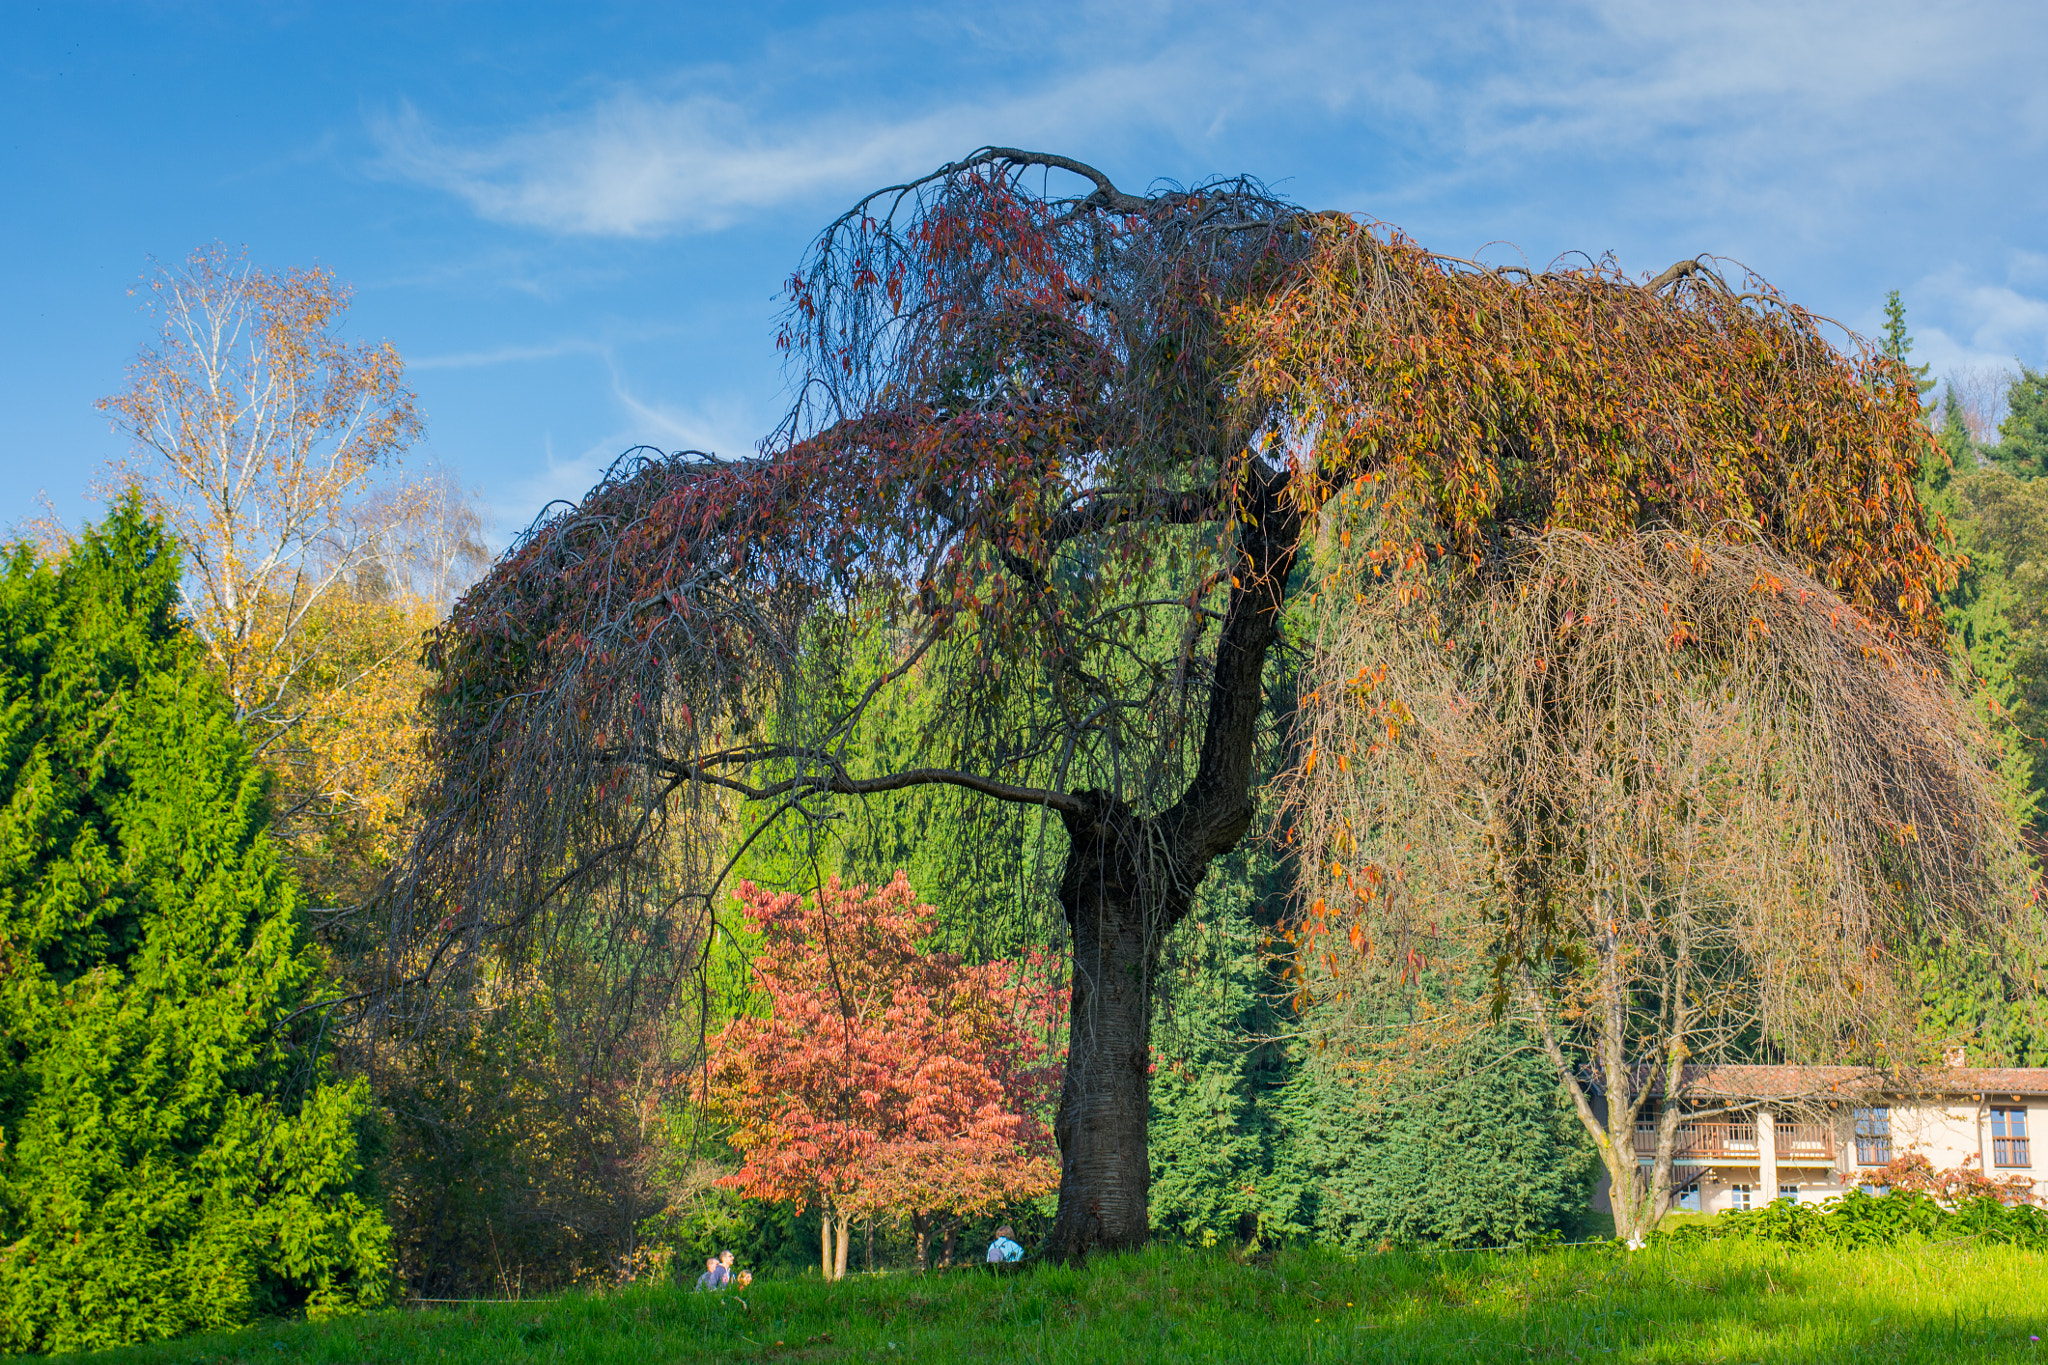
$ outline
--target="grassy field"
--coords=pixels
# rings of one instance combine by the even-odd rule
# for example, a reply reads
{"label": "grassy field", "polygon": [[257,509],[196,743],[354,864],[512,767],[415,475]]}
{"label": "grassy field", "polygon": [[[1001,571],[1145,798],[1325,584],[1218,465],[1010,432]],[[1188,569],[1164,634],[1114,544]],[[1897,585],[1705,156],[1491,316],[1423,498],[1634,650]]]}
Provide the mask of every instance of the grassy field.
{"label": "grassy field", "polygon": [[1160,1249],[1075,1270],[1045,1267],[1001,1278],[975,1272],[757,1284],[743,1293],[703,1294],[658,1287],[516,1304],[397,1310],[337,1321],[280,1325],[105,1353],[96,1359],[140,1365],[197,1365],[201,1362],[476,1362],[835,1361],[1188,1362],[1227,1361],[1593,1361],[1670,1362],[2041,1360],[2040,1336],[2048,1336],[2048,1255],[2009,1247],[1956,1243],[1831,1252],[1742,1239],[1686,1245],[1660,1242],[1636,1254],[1598,1246],[1523,1253],[1384,1254],[1357,1259],[1306,1251],[1240,1263],[1223,1254]]}

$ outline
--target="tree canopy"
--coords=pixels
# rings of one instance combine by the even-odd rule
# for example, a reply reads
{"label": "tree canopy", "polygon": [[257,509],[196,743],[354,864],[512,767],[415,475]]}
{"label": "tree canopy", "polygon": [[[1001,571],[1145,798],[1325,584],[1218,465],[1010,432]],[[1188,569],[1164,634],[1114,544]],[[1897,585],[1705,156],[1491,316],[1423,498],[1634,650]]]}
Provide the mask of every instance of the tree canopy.
{"label": "tree canopy", "polygon": [[[1147,1235],[1146,1063],[1157,952],[1212,862],[1251,831],[1261,758],[1349,770],[1351,753],[1299,746],[1263,722],[1269,691],[1299,667],[1304,716],[1349,707],[1398,733],[1408,700],[1364,690],[1337,654],[1283,646],[1287,605],[1467,600],[1548,573],[1530,538],[1628,545],[1666,530],[1701,550],[1657,561],[1673,581],[1705,573],[1735,621],[1742,592],[1794,583],[1800,629],[1846,631],[1840,649],[1874,670],[1913,666],[1942,629],[1935,596],[1955,577],[1913,489],[1929,443],[1910,372],[1859,342],[1830,346],[1819,318],[1704,257],[1639,280],[1608,260],[1496,268],[1432,254],[1385,225],[1298,208],[1246,177],[1133,195],[1071,158],[995,147],[868,198],[824,229],[791,279],[783,334],[795,396],[789,418],[753,458],[649,457],[624,461],[577,506],[545,515],[462,603],[439,635],[431,816],[394,898],[394,949],[412,982],[571,917],[617,946],[621,981],[682,981],[698,959],[724,872],[759,830],[914,786],[944,784],[1057,816],[1068,840],[1056,887],[1074,968],[1069,1054],[1057,1124],[1063,1175],[1052,1255],[1137,1244]],[[856,742],[865,709],[908,678],[937,698],[917,762],[879,768]],[[1297,848],[1312,867],[1334,855],[1341,821],[1297,822]],[[1704,656],[1732,644],[1678,618],[1654,643]]]}

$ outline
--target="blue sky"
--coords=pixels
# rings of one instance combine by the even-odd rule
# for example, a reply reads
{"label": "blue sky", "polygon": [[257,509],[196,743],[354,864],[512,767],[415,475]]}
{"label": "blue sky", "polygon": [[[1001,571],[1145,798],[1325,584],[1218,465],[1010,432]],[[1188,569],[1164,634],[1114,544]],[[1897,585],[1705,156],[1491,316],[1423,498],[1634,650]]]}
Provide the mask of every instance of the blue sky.
{"label": "blue sky", "polygon": [[1390,220],[1439,251],[1545,262],[1567,251],[1612,252],[1638,272],[1707,250],[1754,266],[1795,299],[1863,330],[1875,330],[1886,290],[1903,290],[1918,352],[1939,370],[2048,360],[2048,5],[2033,3],[1582,3],[944,6],[796,4],[34,4],[0,0],[1,149],[0,528],[27,517],[40,490],[71,520],[95,510],[85,488],[122,443],[95,410],[148,332],[127,290],[147,266],[220,238],[269,266],[324,264],[356,288],[350,332],[400,348],[429,423],[413,461],[438,461],[480,492],[502,542],[552,497],[578,496],[613,455],[634,443],[744,451],[780,416],[775,293],[814,230],[863,191],[993,142],[1059,151],[1099,164],[1125,187],[1250,171],[1306,204]]}

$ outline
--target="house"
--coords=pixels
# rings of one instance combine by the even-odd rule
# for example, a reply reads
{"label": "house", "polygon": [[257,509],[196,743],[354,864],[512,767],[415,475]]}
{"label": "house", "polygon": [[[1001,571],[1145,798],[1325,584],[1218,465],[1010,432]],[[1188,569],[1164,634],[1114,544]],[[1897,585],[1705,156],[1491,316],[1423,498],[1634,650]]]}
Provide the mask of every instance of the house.
{"label": "house", "polygon": [[[1760,1206],[1780,1196],[1817,1202],[1861,1185],[1883,1185],[1883,1168],[1896,1157],[1918,1152],[1937,1170],[1968,1168],[1996,1179],[2015,1177],[2035,1181],[2033,1202],[2048,1202],[2048,1152],[2032,1143],[2037,1124],[2048,1123],[2048,1068],[1986,1068],[1958,1065],[1912,1073],[1885,1073],[1850,1067],[1734,1065],[1688,1068],[1683,1088],[1682,1115],[1675,1137],[1673,1179],[1675,1206],[1707,1213]],[[1646,1178],[1656,1155],[1658,1135],[1654,1096],[1634,1133],[1635,1152]],[[1609,1210],[1605,1173],[1594,1195],[1594,1208]]]}

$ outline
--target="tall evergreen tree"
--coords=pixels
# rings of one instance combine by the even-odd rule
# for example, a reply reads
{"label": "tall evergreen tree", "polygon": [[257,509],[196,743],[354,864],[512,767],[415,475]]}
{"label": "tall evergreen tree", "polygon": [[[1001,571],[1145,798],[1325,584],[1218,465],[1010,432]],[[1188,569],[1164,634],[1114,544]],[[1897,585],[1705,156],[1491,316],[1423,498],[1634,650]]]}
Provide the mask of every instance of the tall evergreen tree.
{"label": "tall evergreen tree", "polygon": [[1946,524],[1945,550],[1960,554],[1963,563],[1953,586],[1939,597],[1953,651],[1975,682],[1975,708],[1996,740],[2010,807],[2018,820],[2026,824],[2040,818],[2040,792],[2023,723],[2028,655],[2025,594],[2007,560],[2017,548],[2020,561],[2031,557],[2009,536],[1997,535],[1998,523],[1987,524],[1981,505],[1997,502],[2013,482],[1997,470],[1979,470],[1977,456],[1951,386],[1943,401],[1943,419],[1917,485],[1925,505],[1941,514]]}
{"label": "tall evergreen tree", "polygon": [[1168,942],[1163,969],[1168,979],[1154,1028],[1154,1078],[1150,1093],[1151,1213],[1154,1229],[1195,1244],[1302,1235],[1309,1231],[1305,1186],[1294,1151],[1296,1136],[1283,1105],[1293,1066],[1278,1038],[1287,1023],[1274,1003],[1264,942],[1284,907],[1287,888],[1268,849],[1240,849],[1219,862],[1198,892],[1195,910]]}
{"label": "tall evergreen tree", "polygon": [[326,1312],[382,1301],[388,1289],[388,1226],[364,1193],[358,1133],[370,1106],[365,1084],[328,1082],[309,1046],[322,972],[268,837],[264,785],[236,731],[232,706],[174,613],[180,569],[173,549],[130,499],[53,566],[16,547],[0,572],[0,1040],[0,1350],[70,1351],[229,1326],[266,1311]]}
{"label": "tall evergreen tree", "polygon": [[2007,391],[2008,413],[1999,426],[2000,443],[1989,452],[1998,463],[2021,479],[2033,479],[2048,473],[2048,371],[2037,371],[2022,364],[2020,374]]}
{"label": "tall evergreen tree", "polygon": [[1344,1064],[1344,1053],[1326,1048],[1304,1066],[1295,1084],[1294,1107],[1303,1117],[1302,1161],[1312,1186],[1315,1232],[1321,1239],[1357,1251],[1383,1242],[1475,1246],[1513,1245],[1551,1233],[1574,1234],[1583,1228],[1596,1164],[1590,1145],[1566,1107],[1546,1058],[1507,1031],[1484,1029],[1442,1065],[1402,1076],[1392,1086],[1378,1087]]}
{"label": "tall evergreen tree", "polygon": [[1883,354],[1907,367],[1922,399],[1934,387],[1935,381],[1931,376],[1929,364],[1911,365],[1908,360],[1912,347],[1912,339],[1906,328],[1904,308],[1899,290],[1893,290],[1888,293],[1885,309],[1885,329],[1882,345]]}
{"label": "tall evergreen tree", "polygon": [[[2008,806],[2018,821],[2039,832],[2044,818],[2043,792],[2048,786],[2048,745],[2042,742],[2047,655],[2040,643],[2041,547],[2048,546],[2048,498],[2031,497],[2034,487],[1997,467],[1982,467],[1952,385],[1945,394],[1935,444],[1918,482],[1922,500],[1945,519],[1949,540],[1943,547],[1963,559],[1955,584],[1940,599],[1953,653],[1973,683],[1972,706],[1995,743]],[[1990,960],[1988,955],[1929,943],[1920,956],[1921,1027],[1933,1051],[1961,1043],[1980,1064],[2029,1066],[2048,1061],[2048,1012],[2039,995],[2040,961]]]}
{"label": "tall evergreen tree", "polygon": [[[2023,817],[2031,821],[2036,855],[2048,854],[2048,479],[2016,477],[2005,468],[1989,468],[1955,483],[1956,512],[1951,519],[1972,565],[1957,588],[1995,581],[2003,632],[1995,670],[1979,665],[1978,671],[1999,687],[1993,732],[2009,745],[2007,769],[2022,783]],[[1979,664],[1973,635],[1972,663]]]}

